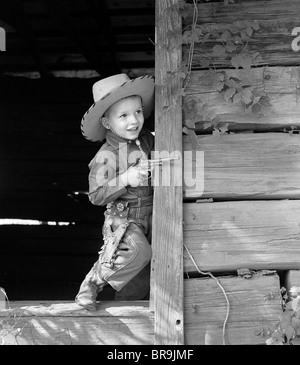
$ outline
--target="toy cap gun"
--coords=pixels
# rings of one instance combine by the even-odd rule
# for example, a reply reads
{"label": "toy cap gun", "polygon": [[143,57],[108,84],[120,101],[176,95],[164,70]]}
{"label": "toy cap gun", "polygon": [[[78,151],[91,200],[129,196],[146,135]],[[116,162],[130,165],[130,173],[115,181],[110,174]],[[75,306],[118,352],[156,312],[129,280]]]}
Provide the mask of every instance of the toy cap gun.
{"label": "toy cap gun", "polygon": [[179,159],[179,156],[177,155],[172,156],[174,157],[170,157],[155,159],[142,160],[144,159],[139,159],[136,166],[142,168],[140,169],[151,171],[154,166],[162,165],[165,162],[177,160]]}

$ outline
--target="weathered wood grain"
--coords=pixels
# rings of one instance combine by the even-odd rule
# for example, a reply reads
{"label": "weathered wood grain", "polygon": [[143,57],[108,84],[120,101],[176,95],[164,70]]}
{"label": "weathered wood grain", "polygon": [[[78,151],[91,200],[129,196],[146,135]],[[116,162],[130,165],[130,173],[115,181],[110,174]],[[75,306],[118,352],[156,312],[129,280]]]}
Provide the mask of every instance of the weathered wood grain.
{"label": "weathered wood grain", "polygon": [[249,130],[268,131],[281,130],[293,126],[299,129],[300,125],[299,109],[300,67],[263,67],[246,70],[219,70],[224,75],[226,79],[232,78],[242,80],[250,87],[253,95],[266,95],[269,97],[270,107],[262,109],[260,113],[255,113],[240,102],[231,103],[226,101],[221,93],[216,88],[213,78],[208,76],[209,71],[193,71],[183,101],[185,105],[183,116],[185,124],[191,119],[196,125],[196,130],[201,131],[210,131],[214,128],[209,126],[210,118],[218,118],[219,123],[228,123],[228,131],[243,130]]}
{"label": "weathered wood grain", "polygon": [[3,344],[10,345],[148,345],[153,344],[153,316],[148,308],[148,302],[100,302],[98,310],[92,313],[81,308],[74,303],[32,302],[30,303],[16,302],[11,304],[12,309],[0,310],[0,316],[3,326],[0,332],[0,338]]}
{"label": "weathered wood grain", "polygon": [[300,136],[286,133],[256,133],[254,134],[235,134],[198,136],[198,150],[204,152],[204,165],[201,156],[196,160],[192,153],[193,149],[188,137],[184,136],[184,197],[189,198],[213,198],[225,200],[246,199],[299,199],[300,195],[299,179],[300,175]]}
{"label": "weathered wood grain", "polygon": [[[264,1],[249,1],[247,0],[226,6],[221,2],[206,3],[204,2],[198,5],[198,25],[217,25],[222,30],[228,29],[228,26],[239,20],[256,20],[261,28],[254,32],[247,44],[247,48],[249,52],[260,52],[262,57],[259,64],[264,65],[299,65],[299,53],[292,50],[292,42],[295,37],[291,34],[293,29],[299,26],[300,3],[296,0],[288,0],[284,2],[280,0]],[[213,57],[212,50],[215,44],[223,44],[211,38],[203,44],[199,42],[195,44],[193,63],[194,68],[201,67],[201,58],[203,61],[203,56],[212,60],[214,66],[223,67],[230,67],[230,57]],[[192,23],[193,9],[193,4],[188,7],[187,17],[183,19],[183,29],[189,29]],[[189,45],[183,46],[183,59],[188,58]]]}
{"label": "weathered wood grain", "polygon": [[[298,269],[300,261],[300,200],[283,200],[281,201],[253,201],[227,202],[200,204],[194,204],[188,203],[184,204],[184,241],[201,271],[235,271],[241,268],[245,268],[257,270],[265,269],[276,270]],[[184,271],[198,271],[188,254],[184,251]]]}
{"label": "weathered wood grain", "polygon": [[[264,344],[267,337],[259,336],[263,329],[271,328],[279,322],[281,313],[281,298],[279,284],[279,279],[277,275],[259,276],[246,279],[239,277],[219,277],[218,279],[225,291],[229,301],[229,315],[225,329],[225,344],[230,345],[253,345]],[[227,309],[227,303],[224,294],[213,278],[204,278],[202,279],[188,279],[184,281],[185,289],[185,345],[223,345],[223,325],[226,317]]]}
{"label": "weathered wood grain", "polygon": [[117,317],[121,316],[128,317],[138,317],[138,316],[151,318],[152,314],[149,310],[149,301],[116,301],[112,302],[108,301],[98,302],[96,311],[91,312],[86,310],[79,306],[75,302],[54,300],[52,301],[10,301],[10,309],[6,308],[6,310],[0,312],[1,317],[7,316],[12,308],[15,316],[30,317],[34,316],[39,317],[55,317],[59,316],[70,317],[93,317],[97,316],[102,317]]}
{"label": "weathered wood grain", "polygon": [[[160,345],[179,345],[184,343],[183,334],[184,330],[183,315],[183,266],[182,223],[182,186],[175,185],[175,180],[181,184],[182,176],[181,169],[176,176],[172,173],[170,186],[157,185],[154,192],[153,219],[152,250],[153,250],[150,307],[155,312],[155,344]],[[167,52],[167,46],[171,44],[175,38],[181,34],[181,18],[177,12],[171,11],[172,6],[179,5],[179,0],[168,0],[164,1],[156,0],[156,54],[155,81],[156,85],[155,94],[155,130],[156,134],[155,143],[155,151],[182,151],[182,120],[180,92],[182,86],[179,72],[181,65],[181,48],[176,49],[172,52]],[[173,74],[168,83],[164,82],[169,73]],[[164,111],[168,105],[168,112]]]}

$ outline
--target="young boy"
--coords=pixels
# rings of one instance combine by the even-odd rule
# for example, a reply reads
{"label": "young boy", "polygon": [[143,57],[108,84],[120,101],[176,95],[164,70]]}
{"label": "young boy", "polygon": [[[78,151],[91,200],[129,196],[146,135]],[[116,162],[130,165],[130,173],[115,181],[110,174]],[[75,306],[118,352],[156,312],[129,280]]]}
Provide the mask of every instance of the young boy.
{"label": "young boy", "polygon": [[132,279],[145,270],[151,259],[151,231],[153,188],[148,177],[148,171],[141,169],[138,165],[139,160],[148,159],[154,146],[154,138],[150,131],[144,128],[144,119],[150,116],[154,106],[154,79],[148,75],[131,80],[124,74],[119,74],[101,80],[94,84],[93,89],[94,103],[82,119],[81,128],[83,134],[88,140],[99,141],[106,140],[89,165],[90,170],[89,179],[89,200],[96,205],[106,205],[105,220],[103,227],[104,244],[100,250],[98,259],[83,281],[75,300],[78,305],[90,310],[96,310],[96,297],[106,284],[110,284],[119,293]]}

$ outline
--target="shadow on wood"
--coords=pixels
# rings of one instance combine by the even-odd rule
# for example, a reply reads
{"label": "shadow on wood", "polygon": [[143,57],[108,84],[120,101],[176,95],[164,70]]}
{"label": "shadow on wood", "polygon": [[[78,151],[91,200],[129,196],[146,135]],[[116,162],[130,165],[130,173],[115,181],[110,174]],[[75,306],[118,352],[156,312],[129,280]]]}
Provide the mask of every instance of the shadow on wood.
{"label": "shadow on wood", "polygon": [[10,303],[11,309],[0,309],[0,319],[3,326],[0,331],[0,341],[5,345],[152,345],[154,337],[153,334],[153,318],[152,314],[149,310],[148,301],[130,302],[100,302],[98,311],[90,312],[81,308],[76,304],[72,302],[40,302],[16,302]]}

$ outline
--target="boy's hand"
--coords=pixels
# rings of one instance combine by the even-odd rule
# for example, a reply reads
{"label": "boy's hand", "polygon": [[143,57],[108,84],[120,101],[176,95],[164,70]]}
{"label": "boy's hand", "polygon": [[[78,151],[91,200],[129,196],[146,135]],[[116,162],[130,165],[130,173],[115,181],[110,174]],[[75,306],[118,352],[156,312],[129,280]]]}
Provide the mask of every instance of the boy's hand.
{"label": "boy's hand", "polygon": [[148,170],[141,169],[139,166],[131,166],[130,168],[121,175],[120,176],[122,183],[126,186],[130,185],[130,186],[134,187],[141,186],[141,185],[148,185],[147,181],[146,182],[146,184],[145,184],[145,180],[147,180],[148,180]]}

